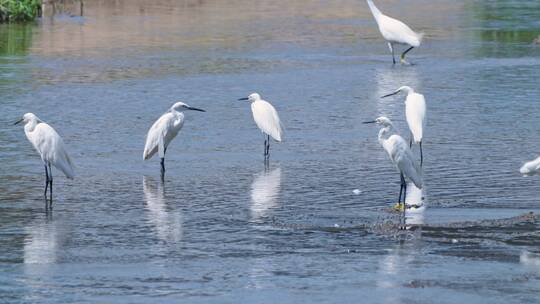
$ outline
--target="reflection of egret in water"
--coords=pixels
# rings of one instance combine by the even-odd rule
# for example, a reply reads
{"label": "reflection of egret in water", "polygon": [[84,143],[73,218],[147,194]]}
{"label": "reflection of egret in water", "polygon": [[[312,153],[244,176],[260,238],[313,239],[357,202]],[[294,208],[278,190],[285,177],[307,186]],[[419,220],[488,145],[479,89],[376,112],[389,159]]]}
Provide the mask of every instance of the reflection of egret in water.
{"label": "reflection of egret in water", "polygon": [[536,272],[540,272],[540,255],[538,254],[534,254],[525,250],[520,255],[520,264],[522,265],[530,271]]}
{"label": "reflection of egret in water", "polygon": [[417,256],[422,256],[418,251],[420,250],[421,240],[420,238],[416,238],[389,250],[387,255],[381,258],[378,263],[377,271],[375,275],[376,279],[376,288],[383,290],[382,294],[384,299],[381,303],[404,303],[402,288],[405,283],[410,281],[410,276],[415,274],[416,264],[418,263]]}
{"label": "reflection of egret in water", "polygon": [[60,261],[60,253],[62,242],[62,233],[57,220],[55,221],[49,218],[38,218],[35,222],[25,228],[26,235],[24,239],[24,250],[23,254],[24,264],[24,272],[25,278],[24,283],[28,286],[29,297],[33,297],[32,292],[39,292],[44,287],[44,283],[49,283],[54,276],[54,266]]}
{"label": "reflection of egret in water", "polygon": [[177,242],[181,240],[182,236],[182,225],[181,214],[177,212],[167,212],[166,208],[167,208],[165,196],[164,186],[162,182],[157,182],[149,177],[143,177],[143,189],[145,198],[146,208],[148,211],[149,221],[155,228],[157,236],[160,240],[167,242]]}
{"label": "reflection of egret in water", "polygon": [[426,195],[425,197],[426,188],[424,185],[422,189],[417,188],[413,183],[409,183],[407,187],[406,205],[407,207],[405,214],[406,220],[406,224],[413,225],[419,225],[424,224],[424,212],[426,208]]}
{"label": "reflection of egret in water", "polygon": [[27,233],[24,242],[24,264],[48,264],[57,262],[58,244],[58,233],[55,221],[47,219],[46,221],[29,226],[25,229]]}
{"label": "reflection of egret in water", "polygon": [[265,170],[258,174],[258,175],[254,180],[251,186],[251,204],[250,208],[252,221],[265,216],[269,210],[276,207],[278,203],[278,198],[281,185],[281,170],[279,167],[269,171]]}

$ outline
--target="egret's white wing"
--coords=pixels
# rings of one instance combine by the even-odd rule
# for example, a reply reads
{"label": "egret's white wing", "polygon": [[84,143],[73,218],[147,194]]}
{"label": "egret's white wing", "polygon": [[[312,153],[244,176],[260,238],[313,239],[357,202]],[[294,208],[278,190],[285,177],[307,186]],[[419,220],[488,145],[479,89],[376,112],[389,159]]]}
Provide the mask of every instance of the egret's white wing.
{"label": "egret's white wing", "polygon": [[27,137],[34,147],[40,154],[44,163],[50,163],[65,174],[67,178],[72,178],[75,176],[73,164],[66,150],[62,139],[52,127],[45,123],[42,122],[37,124],[33,130],[26,133]]}
{"label": "egret's white wing", "polygon": [[414,93],[408,95],[406,101],[406,119],[409,127],[416,143],[420,142],[423,137],[423,129],[425,125],[425,121],[426,107],[424,96],[422,94]]}
{"label": "egret's white wing", "polygon": [[252,103],[251,106],[254,119],[258,127],[265,133],[271,136],[275,141],[281,142],[283,133],[281,124],[280,119],[277,112],[273,106],[269,103],[263,100],[259,100]]}
{"label": "egret's white wing", "polygon": [[385,149],[394,163],[401,172],[414,183],[417,188],[422,189],[422,178],[420,169],[418,165],[414,160],[412,153],[407,143],[401,136],[397,135],[392,135],[385,141],[384,146]]}
{"label": "egret's white wing", "polygon": [[535,174],[540,172],[540,157],[538,157],[538,158],[532,161],[525,163],[520,169],[520,173],[525,174]]}
{"label": "egret's white wing", "polygon": [[377,22],[381,33],[384,38],[388,41],[398,43],[407,44],[416,47],[420,46],[423,34],[419,34],[415,32],[408,26],[402,22],[398,20],[391,17],[385,15],[381,15]]}
{"label": "egret's white wing", "polygon": [[143,154],[143,159],[146,160],[152,157],[155,153],[159,151],[160,157],[164,157],[165,150],[172,139],[176,136],[178,132],[181,128],[183,124],[183,115],[178,116],[170,112],[167,112],[160,117],[151,127],[148,132],[145,146]]}

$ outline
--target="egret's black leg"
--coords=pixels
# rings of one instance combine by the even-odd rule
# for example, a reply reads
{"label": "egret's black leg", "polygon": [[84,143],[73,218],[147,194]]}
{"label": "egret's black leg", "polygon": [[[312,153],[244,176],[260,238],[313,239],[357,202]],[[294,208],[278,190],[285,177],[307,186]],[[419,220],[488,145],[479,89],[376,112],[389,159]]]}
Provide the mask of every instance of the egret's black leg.
{"label": "egret's black leg", "polygon": [[266,151],[267,158],[269,159],[270,142],[270,137],[271,136],[267,135],[267,141],[266,139],[267,144]]}
{"label": "egret's black leg", "polygon": [[402,194],[403,188],[403,184],[404,183],[400,182],[400,190],[398,200],[398,205],[402,204],[401,203]]}
{"label": "egret's black leg", "polygon": [[267,135],[267,158],[269,158],[270,142],[270,137],[271,136]]}
{"label": "egret's black leg", "polygon": [[407,184],[408,183],[404,182],[403,198],[404,209],[405,211],[406,204],[405,206],[406,202],[407,188]]}
{"label": "egret's black leg", "polygon": [[412,148],[413,140],[412,135],[409,142],[409,147]]}
{"label": "egret's black leg", "polygon": [[264,146],[264,157],[266,160],[267,152],[267,141],[265,137]]}
{"label": "egret's black leg", "polygon": [[160,162],[161,168],[161,180],[164,181],[165,169],[165,159],[166,158],[162,157]]}
{"label": "egret's black leg", "polygon": [[404,228],[403,226],[404,230],[406,226],[406,201],[407,189],[407,185],[405,181],[404,186],[404,192],[403,209],[403,222]]}
{"label": "egret's black leg", "polygon": [[400,176],[401,180],[401,185],[403,190],[403,194],[402,217],[402,223],[403,223],[400,229],[405,229],[405,218],[406,202],[406,198],[407,186],[406,181],[403,174],[401,172]]}
{"label": "egret's black leg", "polygon": [[47,196],[47,192],[49,184],[49,178],[48,169],[47,165],[43,166],[45,167],[46,183],[45,185],[46,185],[44,193],[45,198]]}
{"label": "egret's black leg", "polygon": [[402,64],[405,60],[405,55],[415,47],[413,47],[412,46],[406,50],[401,54],[401,59],[400,57]]}
{"label": "egret's black leg", "polygon": [[392,44],[393,43],[388,42],[388,45],[392,55],[393,64],[395,65],[396,63],[394,54],[394,50]]}
{"label": "egret's black leg", "polygon": [[422,145],[422,141],[419,142],[420,151],[420,155],[421,159],[420,165],[422,168],[423,162],[423,156]]}
{"label": "egret's black leg", "polygon": [[49,180],[50,184],[49,195],[50,197],[49,208],[52,209],[53,199],[53,178],[51,165],[49,162],[49,173],[50,177]]}
{"label": "egret's black leg", "polygon": [[[402,206],[403,210],[402,216],[403,224],[400,228],[401,229],[405,229],[405,213],[406,203],[405,205],[406,198],[406,194],[407,188],[405,179],[403,174],[401,172],[400,174],[401,184],[400,197],[400,201],[397,203],[400,204],[400,209]],[[403,189],[403,205],[401,205],[401,193]],[[401,219],[400,222],[401,224]]]}

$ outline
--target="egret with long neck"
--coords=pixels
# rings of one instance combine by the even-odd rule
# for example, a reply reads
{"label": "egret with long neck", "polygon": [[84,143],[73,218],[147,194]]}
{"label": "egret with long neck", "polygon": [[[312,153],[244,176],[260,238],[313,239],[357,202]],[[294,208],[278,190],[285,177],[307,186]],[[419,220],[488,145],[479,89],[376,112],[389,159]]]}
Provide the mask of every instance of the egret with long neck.
{"label": "egret with long neck", "polygon": [[398,200],[398,204],[403,203],[403,210],[405,210],[405,206],[407,187],[406,179],[412,181],[417,188],[421,189],[423,184],[421,172],[414,159],[410,149],[406,142],[398,133],[390,119],[384,116],[376,119],[377,120],[364,122],[365,124],[376,123],[382,127],[378,134],[378,140],[381,145],[400,174],[400,190]]}
{"label": "egret with long neck", "polygon": [[152,125],[148,132],[142,158],[145,160],[149,159],[157,152],[161,160],[161,179],[164,180],[165,170],[165,154],[170,143],[177,135],[182,128],[184,123],[184,111],[190,110],[204,112],[204,110],[190,106],[182,102],[177,102]]}
{"label": "egret with long neck", "polygon": [[258,93],[253,93],[248,96],[249,97],[237,99],[241,101],[250,101],[254,121],[265,137],[264,148],[264,155],[265,163],[268,163],[269,159],[270,143],[270,137],[272,137],[275,141],[280,142],[282,141],[283,130],[280,118],[275,108],[268,102],[262,99]]}
{"label": "egret with long neck", "polygon": [[417,33],[404,23],[398,20],[383,14],[375,5],[372,0],[367,0],[368,5],[376,21],[382,36],[387,42],[392,55],[393,64],[397,63],[394,56],[394,45],[398,44],[403,45],[408,45],[409,47],[400,55],[400,62],[403,64],[408,64],[405,60],[405,55],[415,47],[419,47],[422,41],[423,33]]}
{"label": "egret with long neck", "polygon": [[420,154],[420,166],[423,166],[423,152],[422,147],[423,135],[426,122],[426,106],[425,99],[423,95],[414,91],[415,90],[408,86],[402,86],[392,93],[383,96],[380,98],[385,98],[403,92],[407,94],[405,101],[405,109],[406,119],[411,135],[409,143],[409,147],[412,147],[412,142],[419,144]]}
{"label": "egret with long neck", "polygon": [[40,119],[34,113],[27,113],[18,121],[14,124],[24,123],[24,131],[27,138],[39,154],[43,163],[45,168],[46,182],[44,194],[45,198],[47,198],[47,191],[49,194],[50,208],[52,208],[53,186],[53,181],[52,166],[53,166],[64,173],[66,177],[71,179],[75,177],[74,167],[65,147],[63,140],[55,130],[55,129]]}

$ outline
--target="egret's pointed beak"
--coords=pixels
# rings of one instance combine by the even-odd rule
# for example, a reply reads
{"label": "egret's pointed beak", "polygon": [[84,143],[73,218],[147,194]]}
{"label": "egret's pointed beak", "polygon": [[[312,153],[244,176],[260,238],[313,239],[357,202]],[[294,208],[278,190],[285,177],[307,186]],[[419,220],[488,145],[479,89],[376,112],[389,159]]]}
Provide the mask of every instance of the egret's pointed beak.
{"label": "egret's pointed beak", "polygon": [[250,99],[247,97],[243,98],[239,98],[238,101],[246,101]]}
{"label": "egret's pointed beak", "polygon": [[383,96],[380,98],[385,98],[399,93],[401,91],[396,91],[394,92]]}
{"label": "egret's pointed beak", "polygon": [[363,124],[367,124],[376,123],[376,121],[365,121],[367,122],[362,122]]}
{"label": "egret's pointed beak", "polygon": [[12,125],[16,125],[23,121],[23,119],[21,119],[19,120]]}
{"label": "egret's pointed beak", "polygon": [[203,112],[207,112],[205,110],[198,108],[192,107],[188,107],[189,110],[199,111]]}

